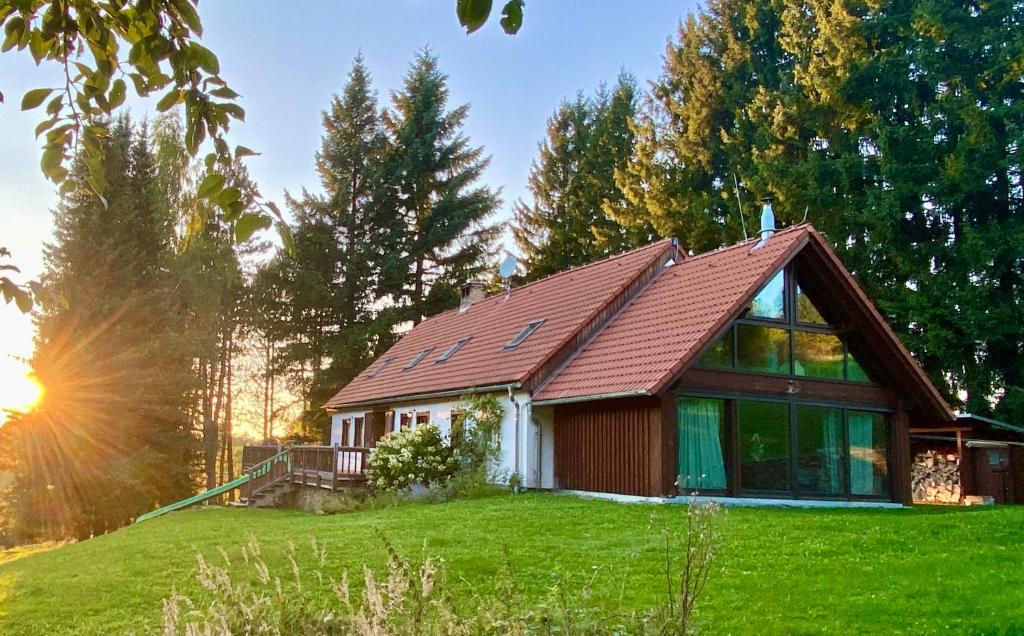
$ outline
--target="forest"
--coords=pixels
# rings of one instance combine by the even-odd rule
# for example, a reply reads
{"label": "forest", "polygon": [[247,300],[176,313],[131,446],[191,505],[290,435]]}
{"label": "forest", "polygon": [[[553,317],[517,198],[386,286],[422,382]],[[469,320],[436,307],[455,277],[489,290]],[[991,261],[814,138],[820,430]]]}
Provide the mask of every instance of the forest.
{"label": "forest", "polygon": [[1024,238],[1021,146],[1024,139],[1024,5],[1004,0],[981,5],[954,0],[776,1],[713,0],[685,19],[665,51],[661,76],[643,87],[628,73],[570,96],[554,108],[530,171],[528,199],[511,202],[511,220],[502,222],[500,192],[482,179],[489,155],[463,131],[471,106],[452,102],[442,61],[425,48],[410,62],[401,86],[375,87],[371,60],[353,59],[348,77],[322,113],[322,146],[313,158],[320,181],[287,198],[287,242],[237,228],[249,217],[223,217],[213,206],[252,206],[260,196],[240,157],[218,170],[192,157],[187,124],[174,111],[144,121],[121,114],[101,119],[105,188],[100,202],[88,148],[72,158],[41,285],[57,302],[41,305],[33,368],[47,391],[41,407],[0,427],[0,471],[10,475],[3,497],[3,540],[87,537],[122,527],[139,514],[235,476],[235,443],[244,428],[255,438],[318,442],[328,421],[321,405],[411,326],[458,303],[459,285],[472,278],[494,282],[505,236],[521,258],[517,284],[672,235],[692,254],[735,242],[757,227],[756,200],[770,195],[782,226],[809,221],[822,232],[951,404],[969,412],[1021,422],[1024,417],[1024,370],[1019,363],[1024,336]]}

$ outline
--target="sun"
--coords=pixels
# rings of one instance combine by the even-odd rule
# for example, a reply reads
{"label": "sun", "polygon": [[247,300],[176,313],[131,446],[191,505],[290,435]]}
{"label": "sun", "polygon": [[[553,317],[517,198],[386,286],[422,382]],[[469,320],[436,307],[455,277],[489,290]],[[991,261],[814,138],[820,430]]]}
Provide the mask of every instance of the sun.
{"label": "sun", "polygon": [[[33,410],[42,400],[44,393],[44,387],[27,367],[19,372],[8,373],[5,381],[0,382],[0,410],[26,412]],[[0,413],[0,422],[5,418]]]}

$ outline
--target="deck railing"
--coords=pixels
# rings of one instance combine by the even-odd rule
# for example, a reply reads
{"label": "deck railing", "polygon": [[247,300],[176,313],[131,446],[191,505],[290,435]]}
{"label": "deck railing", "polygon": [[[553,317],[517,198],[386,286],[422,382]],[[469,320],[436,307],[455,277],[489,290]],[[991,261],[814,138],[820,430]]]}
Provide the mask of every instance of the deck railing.
{"label": "deck railing", "polygon": [[[250,467],[246,472],[250,478],[243,491],[246,499],[251,500],[253,496],[262,490],[277,483],[292,479],[292,467],[290,449],[285,449],[272,456]],[[243,447],[243,456],[245,449]]]}
{"label": "deck railing", "polygon": [[[243,469],[251,478],[243,492],[249,500],[263,489],[278,483],[287,481],[334,490],[343,485],[365,481],[370,449],[361,447],[333,446],[295,446],[283,449],[271,446],[247,446],[243,448]],[[267,456],[269,448],[278,452]],[[247,464],[246,459],[254,460],[252,464]]]}
{"label": "deck railing", "polygon": [[242,456],[242,468],[244,473],[255,466],[280,453],[285,448],[277,444],[262,444],[260,445],[247,445],[243,447]]}

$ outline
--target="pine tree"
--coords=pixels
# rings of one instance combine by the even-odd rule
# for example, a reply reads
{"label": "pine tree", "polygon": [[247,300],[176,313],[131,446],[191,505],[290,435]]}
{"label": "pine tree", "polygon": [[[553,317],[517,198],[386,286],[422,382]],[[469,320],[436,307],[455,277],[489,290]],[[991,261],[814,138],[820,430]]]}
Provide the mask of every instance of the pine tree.
{"label": "pine tree", "polygon": [[62,300],[39,315],[36,350],[31,364],[47,391],[40,410],[22,419],[11,432],[19,457],[14,507],[22,526],[45,535],[85,537],[114,529],[156,504],[174,501],[193,492],[192,461],[194,451],[187,411],[191,377],[188,350],[181,333],[184,324],[173,298],[173,219],[155,179],[155,165],[145,126],[136,130],[125,116],[111,123],[105,145],[106,206],[89,186],[82,157],[75,164],[71,183],[55,215],[55,241],[45,249],[46,285]]}
{"label": "pine tree", "polygon": [[407,72],[402,89],[392,93],[393,109],[385,113],[384,121],[389,137],[389,155],[386,179],[387,197],[380,202],[397,212],[404,224],[402,241],[387,271],[402,273],[401,281],[389,277],[394,296],[401,303],[404,318],[417,323],[424,317],[456,305],[460,283],[480,274],[493,254],[499,228],[486,222],[501,202],[496,193],[484,186],[476,186],[489,162],[481,148],[472,146],[462,131],[470,106],[464,104],[448,111],[447,77],[440,71],[436,57],[426,50],[418,54]]}
{"label": "pine tree", "polygon": [[[633,151],[633,134],[630,126],[635,112],[636,98],[635,79],[623,74],[611,92],[602,86],[592,99],[578,94],[575,99],[562,104],[548,122],[546,139],[539,147],[539,156],[532,166],[528,185],[532,200],[530,204],[520,201],[514,207],[513,235],[527,271],[527,278],[533,279],[586,263],[649,241],[652,234],[641,213],[626,198],[615,182],[615,170],[624,168]],[[627,227],[615,221],[617,215],[635,223]]]}
{"label": "pine tree", "polygon": [[266,308],[281,317],[281,327],[275,337],[284,343],[281,364],[298,370],[311,435],[318,438],[317,427],[325,423],[321,407],[334,392],[354,377],[391,340],[389,323],[382,324],[377,310],[383,294],[384,260],[394,253],[401,226],[395,215],[380,204],[385,141],[376,95],[362,56],[356,57],[341,95],[333,97],[329,110],[323,114],[324,136],[315,160],[324,195],[303,191],[301,198],[288,200],[296,218],[293,253],[281,253],[261,275],[261,294],[278,308]]}

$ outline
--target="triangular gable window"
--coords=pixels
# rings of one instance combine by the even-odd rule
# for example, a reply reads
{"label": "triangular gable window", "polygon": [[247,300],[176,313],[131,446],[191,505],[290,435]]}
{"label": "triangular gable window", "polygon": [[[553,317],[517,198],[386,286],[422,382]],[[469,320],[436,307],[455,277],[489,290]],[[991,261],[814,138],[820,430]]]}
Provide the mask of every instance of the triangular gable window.
{"label": "triangular gable window", "polygon": [[746,310],[704,354],[697,365],[707,368],[734,369],[747,372],[776,374],[819,379],[870,383],[871,379],[849,351],[846,339],[828,323],[811,299],[796,282],[794,274],[788,269],[779,272],[760,290]]}
{"label": "triangular gable window", "polygon": [[807,324],[824,325],[828,324],[818,309],[810,298],[798,284],[796,290],[796,304],[797,322]]}

